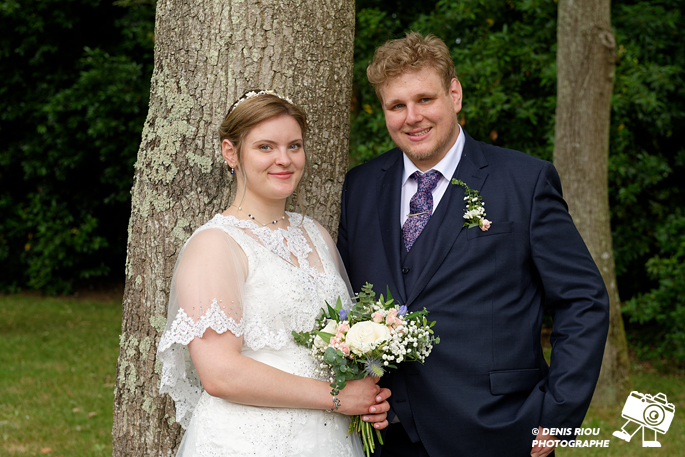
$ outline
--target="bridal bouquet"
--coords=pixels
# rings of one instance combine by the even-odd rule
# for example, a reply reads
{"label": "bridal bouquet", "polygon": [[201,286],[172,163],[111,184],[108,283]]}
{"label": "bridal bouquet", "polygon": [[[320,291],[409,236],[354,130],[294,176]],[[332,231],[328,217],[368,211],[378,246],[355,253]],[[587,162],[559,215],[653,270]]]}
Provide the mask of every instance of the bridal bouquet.
{"label": "bridal bouquet", "polygon": [[[326,304],[321,317],[317,321],[312,332],[292,332],[296,342],[311,349],[311,354],[318,363],[320,376],[330,379],[335,404],[337,408],[337,395],[346,385],[347,381],[360,379],[366,376],[382,377],[388,368],[397,368],[396,364],[406,361],[417,361],[422,363],[430,353],[434,344],[438,344],[439,340],[431,328],[436,322],[428,322],[425,316],[429,312],[425,309],[407,314],[407,307],[395,303],[388,290],[386,298],[382,294],[377,301],[371,284],[367,283],[356,297],[355,303],[351,306],[344,307],[339,297],[335,307]],[[368,457],[375,447],[372,435],[373,428],[370,423],[363,422],[360,416],[353,416],[348,434],[354,430],[360,433],[365,451]],[[383,444],[380,432],[376,430],[379,442]]]}

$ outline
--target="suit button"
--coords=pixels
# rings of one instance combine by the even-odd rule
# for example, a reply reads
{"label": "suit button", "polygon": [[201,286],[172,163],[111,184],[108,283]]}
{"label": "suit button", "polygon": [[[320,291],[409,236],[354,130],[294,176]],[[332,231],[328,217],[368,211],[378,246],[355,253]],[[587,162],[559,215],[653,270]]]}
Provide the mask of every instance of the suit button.
{"label": "suit button", "polygon": [[405,267],[403,268],[401,269],[403,270],[401,270],[403,274],[408,274],[410,271],[410,269]]}

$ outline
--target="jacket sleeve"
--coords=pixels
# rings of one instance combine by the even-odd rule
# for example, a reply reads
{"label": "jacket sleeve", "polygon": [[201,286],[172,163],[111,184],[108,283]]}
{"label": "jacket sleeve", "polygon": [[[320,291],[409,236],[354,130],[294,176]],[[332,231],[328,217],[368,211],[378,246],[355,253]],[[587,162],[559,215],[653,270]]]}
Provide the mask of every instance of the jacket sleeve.
{"label": "jacket sleeve", "polygon": [[590,254],[572,220],[562,196],[560,179],[554,167],[548,162],[542,169],[535,187],[530,224],[530,237],[532,257],[544,288],[546,305],[553,317],[553,329],[550,340],[552,345],[551,361],[541,415],[541,426],[549,428],[575,428],[580,426],[590,403],[599,374],[608,330],[609,318],[609,299],[603,280]]}

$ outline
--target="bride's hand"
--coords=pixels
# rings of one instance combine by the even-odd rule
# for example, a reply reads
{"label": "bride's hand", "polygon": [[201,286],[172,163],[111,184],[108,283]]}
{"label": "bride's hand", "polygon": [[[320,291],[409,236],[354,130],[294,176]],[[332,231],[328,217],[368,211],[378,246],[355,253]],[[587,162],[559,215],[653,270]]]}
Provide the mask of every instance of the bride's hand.
{"label": "bride's hand", "polygon": [[381,429],[387,427],[387,412],[389,409],[389,404],[387,400],[391,394],[390,390],[377,385],[379,378],[366,377],[360,380],[349,381],[346,386],[338,395],[340,402],[340,408],[337,412],[348,415],[362,415],[362,420],[366,422],[370,422],[374,423],[374,428]]}

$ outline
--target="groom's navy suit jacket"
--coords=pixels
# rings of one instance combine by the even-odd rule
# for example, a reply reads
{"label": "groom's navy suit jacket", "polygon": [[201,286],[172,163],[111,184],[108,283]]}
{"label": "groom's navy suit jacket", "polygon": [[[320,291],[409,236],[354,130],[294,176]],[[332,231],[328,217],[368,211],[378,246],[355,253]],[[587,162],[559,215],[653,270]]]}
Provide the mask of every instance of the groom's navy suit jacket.
{"label": "groom's navy suit jacket", "polygon": [[[480,454],[486,456],[529,456],[535,427],[574,428],[581,426],[599,374],[608,327],[609,305],[604,283],[566,208],[558,175],[551,164],[516,151],[499,148],[472,140],[462,129],[466,144],[455,176],[482,195],[491,229],[464,228],[464,188],[450,184],[426,227],[408,254],[402,251],[400,219],[401,178],[403,170],[402,152],[397,148],[348,172],[343,191],[338,246],[355,292],[368,281],[380,295],[388,286],[394,298],[412,311],[427,308],[440,342],[423,364],[405,363],[382,378],[381,384],[392,389],[390,417],[397,415],[412,441],[420,440],[432,457]],[[551,367],[544,360],[540,341],[543,306],[553,315]]]}

